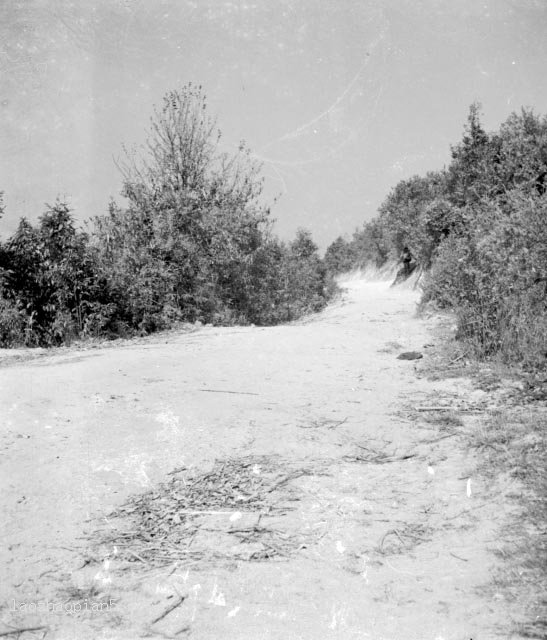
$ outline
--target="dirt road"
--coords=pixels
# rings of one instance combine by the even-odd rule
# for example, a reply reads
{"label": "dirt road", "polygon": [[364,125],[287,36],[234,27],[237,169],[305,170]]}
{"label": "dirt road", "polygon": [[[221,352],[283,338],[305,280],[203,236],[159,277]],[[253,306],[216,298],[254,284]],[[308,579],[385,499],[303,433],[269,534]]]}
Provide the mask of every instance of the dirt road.
{"label": "dirt road", "polygon": [[[507,636],[508,612],[503,599],[484,590],[495,564],[496,536],[504,516],[494,489],[472,475],[476,463],[466,452],[457,431],[425,420],[415,407],[474,397],[467,380],[432,382],[416,375],[416,362],[396,359],[400,351],[421,351],[425,356],[419,366],[426,366],[433,322],[414,318],[417,293],[409,289],[390,290],[386,282],[348,281],[344,299],[318,316],[293,325],[270,328],[203,328],[194,333],[156,337],[139,344],[63,353],[7,364],[0,369],[0,435],[2,571],[0,629],[44,627],[23,633],[20,638],[92,638],[185,637],[215,639],[267,639],[480,640]],[[146,562],[116,563],[116,549],[106,558],[97,558],[89,535],[116,505],[166,479],[180,465],[199,470],[211,468],[215,460],[236,459],[249,455],[266,457],[281,467],[307,469],[286,484],[286,494],[275,494],[290,502],[290,508],[259,517],[285,541],[297,540],[287,553],[259,561],[173,563],[159,568]],[[26,603],[84,600],[84,596],[116,603],[107,611],[34,612]],[[256,526],[257,513],[235,512],[210,514],[209,527]],[[180,605],[164,614],[181,594]]]}

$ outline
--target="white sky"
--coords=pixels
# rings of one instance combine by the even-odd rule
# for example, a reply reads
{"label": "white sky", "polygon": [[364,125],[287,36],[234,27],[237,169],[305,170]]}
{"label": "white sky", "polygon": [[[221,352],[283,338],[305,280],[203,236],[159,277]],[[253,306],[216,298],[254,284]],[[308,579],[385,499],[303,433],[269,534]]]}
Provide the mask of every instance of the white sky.
{"label": "white sky", "polygon": [[282,195],[272,210],[280,236],[289,237],[299,225],[310,228],[323,248],[339,234],[348,234],[375,214],[376,208],[399,179],[441,167],[449,160],[449,146],[459,140],[470,103],[478,99],[483,105],[485,127],[495,129],[512,111],[528,105],[543,114],[547,112],[547,0],[232,0],[4,0],[0,5],[0,189],[6,192],[7,212],[0,224],[0,234],[10,233],[22,215],[34,221],[57,195],[69,198],[80,220],[105,212],[110,196],[119,200],[120,177],[114,163],[122,145],[141,142],[154,104],[160,103],[163,93],[191,81],[204,87],[213,114],[217,114],[225,148],[235,148],[242,138],[264,163],[268,198]]}

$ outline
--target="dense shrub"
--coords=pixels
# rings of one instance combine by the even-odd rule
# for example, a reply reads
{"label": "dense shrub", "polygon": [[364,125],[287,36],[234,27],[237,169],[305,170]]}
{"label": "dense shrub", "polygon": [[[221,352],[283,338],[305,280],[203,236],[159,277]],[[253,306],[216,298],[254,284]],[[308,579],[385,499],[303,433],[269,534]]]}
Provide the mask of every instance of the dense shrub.
{"label": "dense shrub", "polygon": [[362,228],[355,231],[350,241],[341,237],[337,238],[327,249],[325,255],[325,266],[330,274],[339,274],[370,265],[380,267],[388,261],[392,248],[384,227],[384,221],[377,218],[364,224]]}
{"label": "dense shrub", "polygon": [[340,274],[352,270],[355,266],[358,258],[352,244],[346,240],[340,235],[336,240],[329,245],[325,253],[325,266],[332,274]]}
{"label": "dense shrub", "polygon": [[[41,217],[36,228],[22,218],[15,233],[3,246],[2,259],[4,266],[1,291],[4,309],[11,309],[12,318],[14,309],[25,317],[25,336],[21,342],[30,345],[52,345],[66,342],[83,332],[89,303],[96,298],[97,288],[93,261],[88,250],[88,239],[86,234],[75,229],[73,218],[66,204],[57,202],[54,206],[50,206]],[[11,332],[10,345],[16,338]]]}
{"label": "dense shrub", "polygon": [[5,347],[11,347],[25,344],[26,340],[26,331],[28,319],[27,316],[22,309],[18,309],[14,303],[0,296],[0,344]]}
{"label": "dense shrub", "polygon": [[470,343],[478,355],[500,354],[505,360],[518,361],[532,367],[545,366],[547,347],[546,283],[547,273],[547,118],[537,116],[528,110],[510,116],[497,133],[487,134],[480,125],[478,105],[472,105],[462,141],[452,149],[452,162],[442,174],[429,174],[424,179],[414,178],[399,184],[381,207],[379,216],[386,226],[394,253],[403,242],[408,245],[422,266],[428,270],[425,279],[423,299],[454,310],[458,316],[459,335]]}
{"label": "dense shrub", "polygon": [[[248,323],[269,324],[292,319],[323,307],[335,292],[309,233],[301,231],[288,247],[272,236],[268,208],[261,204],[262,181],[259,168],[243,143],[233,156],[220,151],[216,122],[208,115],[205,97],[200,87],[187,86],[180,91],[169,92],[153,115],[147,142],[142,150],[127,152],[120,165],[127,208],[111,203],[107,213],[90,221],[87,232],[76,229],[70,208],[62,201],[47,209],[35,227],[23,219],[14,235],[0,247],[0,345],[55,345],[69,342],[77,336],[126,336],[135,333],[145,334],[170,327],[180,321],[200,321],[218,324]],[[0,214],[4,211],[0,196]]]}
{"label": "dense shrub", "polygon": [[462,140],[451,148],[451,162],[444,170],[403,180],[393,188],[380,207],[376,218],[369,222],[348,241],[338,238],[327,250],[325,261],[331,271],[336,274],[369,262],[378,266],[388,259],[397,259],[405,245],[425,271],[423,303],[432,302],[443,308],[454,309],[458,318],[459,336],[468,341],[478,355],[500,354],[506,360],[519,361],[533,367],[545,366],[547,349],[546,285],[547,277],[547,117],[540,117],[527,109],[510,115],[497,132],[487,133],[480,124],[480,105],[474,104],[470,109]]}
{"label": "dense shrub", "polygon": [[484,203],[475,209],[473,232],[463,236],[455,235],[443,242],[433,266],[426,278],[423,300],[435,300],[441,306],[455,309],[458,313],[460,335],[470,340],[481,354],[502,353],[507,360],[518,360],[530,365],[544,365],[547,349],[547,203],[546,198],[528,194],[518,189],[509,193],[503,206],[496,202]]}
{"label": "dense shrub", "polygon": [[298,229],[295,240],[291,242],[282,267],[283,281],[283,296],[282,305],[287,311],[286,320],[292,320],[306,313],[319,311],[323,307],[328,296],[328,290],[326,270],[318,254],[318,248],[313,241],[309,232],[303,229]]}

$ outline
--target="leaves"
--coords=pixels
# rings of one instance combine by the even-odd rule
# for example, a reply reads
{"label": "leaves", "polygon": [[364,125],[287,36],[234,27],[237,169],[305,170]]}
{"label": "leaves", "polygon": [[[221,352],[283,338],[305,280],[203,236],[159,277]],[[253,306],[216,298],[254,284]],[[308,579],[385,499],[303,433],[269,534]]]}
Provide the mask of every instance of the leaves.
{"label": "leaves", "polygon": [[[215,118],[209,116],[203,89],[190,84],[180,90],[167,93],[160,108],[154,111],[146,144],[139,150],[126,150],[120,165],[128,208],[122,208],[111,201],[106,215],[94,217],[86,232],[76,229],[70,208],[61,200],[48,207],[35,228],[23,219],[16,232],[0,250],[0,328],[0,340],[3,344],[52,345],[65,343],[77,336],[144,334],[170,327],[180,321],[203,321],[217,324],[250,323],[267,324],[293,319],[306,312],[321,309],[335,290],[327,284],[325,271],[310,234],[301,230],[289,249],[272,236],[269,210],[260,200],[263,183],[259,167],[243,141],[232,155],[220,150]],[[0,196],[0,216],[3,210]]]}

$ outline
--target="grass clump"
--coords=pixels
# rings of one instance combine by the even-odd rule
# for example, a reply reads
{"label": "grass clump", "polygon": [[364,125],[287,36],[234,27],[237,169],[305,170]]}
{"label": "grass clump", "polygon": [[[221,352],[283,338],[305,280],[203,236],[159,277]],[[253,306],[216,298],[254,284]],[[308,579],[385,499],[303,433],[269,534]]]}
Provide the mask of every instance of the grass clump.
{"label": "grass clump", "polygon": [[527,638],[544,638],[547,623],[547,512],[547,407],[536,406],[532,408],[513,407],[501,409],[492,413],[487,422],[470,432],[470,446],[484,452],[481,472],[490,477],[505,477],[516,483],[516,487],[509,495],[519,514],[503,532],[504,544],[502,551],[504,563],[495,577],[494,586],[518,604],[525,616],[516,622],[516,631]]}

